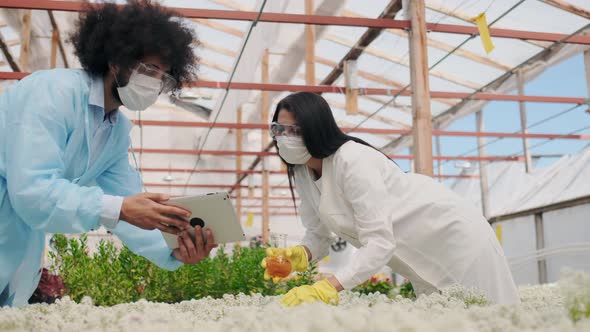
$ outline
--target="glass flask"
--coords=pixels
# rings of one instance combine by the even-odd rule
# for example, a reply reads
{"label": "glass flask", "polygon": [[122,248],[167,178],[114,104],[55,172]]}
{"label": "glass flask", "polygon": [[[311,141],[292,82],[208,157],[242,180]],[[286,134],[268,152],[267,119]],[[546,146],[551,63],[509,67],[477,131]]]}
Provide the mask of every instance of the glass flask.
{"label": "glass flask", "polygon": [[[292,270],[292,266],[290,261],[285,257],[281,254],[271,257],[267,257],[266,262],[266,267],[268,274],[272,277],[285,278],[290,274]],[[270,246],[274,248],[286,248],[286,242],[287,234],[282,234],[272,233],[270,239]]]}

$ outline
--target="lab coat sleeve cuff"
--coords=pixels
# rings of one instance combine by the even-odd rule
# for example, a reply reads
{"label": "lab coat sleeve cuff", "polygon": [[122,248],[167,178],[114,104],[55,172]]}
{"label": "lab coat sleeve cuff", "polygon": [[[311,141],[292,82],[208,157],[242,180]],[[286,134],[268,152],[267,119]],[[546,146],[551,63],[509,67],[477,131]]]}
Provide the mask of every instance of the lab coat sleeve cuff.
{"label": "lab coat sleeve cuff", "polygon": [[334,276],[338,281],[340,283],[344,290],[348,290],[352,289],[363,282],[365,281],[356,280],[358,279],[352,274],[348,271],[337,271]]}
{"label": "lab coat sleeve cuff", "polygon": [[170,250],[170,254],[167,262],[165,262],[164,266],[161,266],[165,269],[172,271],[176,270],[182,266],[184,265],[184,263],[176,259],[172,254],[173,250]]}
{"label": "lab coat sleeve cuff", "polygon": [[112,229],[116,227],[119,221],[120,213],[124,198],[119,196],[103,195],[102,202],[103,203],[99,221],[100,224],[107,228]]}
{"label": "lab coat sleeve cuff", "polygon": [[305,237],[301,244],[303,246],[307,247],[309,250],[311,254],[311,260],[320,260],[325,257],[329,254],[329,249],[327,245],[322,245],[318,243],[316,242],[318,241],[310,241],[306,238]]}

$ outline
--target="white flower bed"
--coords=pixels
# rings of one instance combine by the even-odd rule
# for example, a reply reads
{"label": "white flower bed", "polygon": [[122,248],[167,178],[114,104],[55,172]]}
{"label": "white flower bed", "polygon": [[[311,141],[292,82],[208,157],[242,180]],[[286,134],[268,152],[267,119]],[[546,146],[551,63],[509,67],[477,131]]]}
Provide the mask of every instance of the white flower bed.
{"label": "white flower bed", "polygon": [[249,331],[319,331],[502,331],[590,331],[590,318],[585,318],[574,324],[568,315],[567,303],[572,301],[571,296],[584,296],[581,301],[590,301],[590,275],[572,274],[557,285],[521,287],[522,304],[517,306],[492,306],[467,305],[457,297],[437,294],[421,297],[414,301],[402,298],[390,299],[382,295],[359,296],[345,292],[341,294],[340,306],[334,307],[319,303],[309,304],[291,308],[281,307],[278,297],[248,296],[227,296],[222,299],[206,299],[189,301],[172,305],[142,301],[110,307],[94,307],[89,299],[77,304],[66,298],[53,305],[34,305],[19,309],[15,308],[0,308],[0,331],[139,331],[143,332],[158,331]]}

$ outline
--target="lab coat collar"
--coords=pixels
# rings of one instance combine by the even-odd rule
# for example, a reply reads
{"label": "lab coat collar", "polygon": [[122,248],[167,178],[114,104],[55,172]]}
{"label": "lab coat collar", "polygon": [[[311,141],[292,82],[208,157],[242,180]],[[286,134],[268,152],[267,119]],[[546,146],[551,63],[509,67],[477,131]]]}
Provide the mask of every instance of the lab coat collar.
{"label": "lab coat collar", "polygon": [[[101,113],[103,120],[105,116],[104,97],[104,82],[102,77],[98,75],[91,77],[89,97],[89,104],[97,107],[94,110]],[[116,110],[108,114],[110,115],[108,117],[110,123],[114,125],[117,121],[118,115],[118,111]]]}

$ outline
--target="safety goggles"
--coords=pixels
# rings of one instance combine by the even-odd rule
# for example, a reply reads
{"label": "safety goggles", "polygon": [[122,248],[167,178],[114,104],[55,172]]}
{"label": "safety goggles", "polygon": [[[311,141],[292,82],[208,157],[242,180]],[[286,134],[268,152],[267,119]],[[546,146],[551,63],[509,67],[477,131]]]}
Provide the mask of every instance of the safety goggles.
{"label": "safety goggles", "polygon": [[141,74],[161,80],[161,88],[160,93],[168,93],[172,91],[177,85],[177,81],[170,75],[154,66],[149,64],[145,64],[140,62],[134,70],[136,73]]}
{"label": "safety goggles", "polygon": [[270,125],[270,133],[271,137],[281,136],[300,137],[301,135],[301,128],[297,125],[291,125],[281,124],[274,122],[273,121]]}

